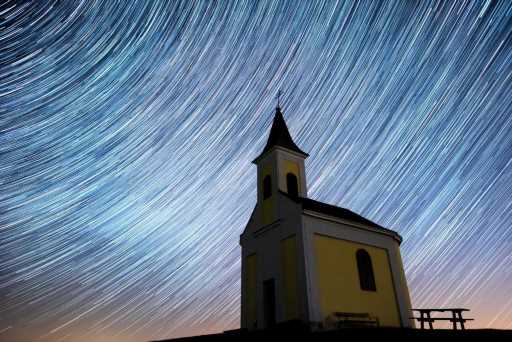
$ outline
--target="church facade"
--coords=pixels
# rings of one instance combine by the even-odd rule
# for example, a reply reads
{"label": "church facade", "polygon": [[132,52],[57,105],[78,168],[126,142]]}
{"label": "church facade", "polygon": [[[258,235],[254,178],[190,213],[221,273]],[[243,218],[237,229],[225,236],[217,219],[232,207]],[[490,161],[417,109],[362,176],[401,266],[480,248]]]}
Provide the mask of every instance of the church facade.
{"label": "church facade", "polygon": [[376,319],[379,326],[400,327],[413,327],[410,299],[399,248],[402,238],[398,233],[380,226],[349,210],[313,200],[308,198],[305,168],[305,159],[309,156],[293,142],[278,105],[267,142],[262,152],[253,162],[257,167],[257,203],[240,238],[242,254],[241,328],[262,329],[287,321],[298,320],[314,327],[326,327],[333,317],[356,315],[365,315]]}

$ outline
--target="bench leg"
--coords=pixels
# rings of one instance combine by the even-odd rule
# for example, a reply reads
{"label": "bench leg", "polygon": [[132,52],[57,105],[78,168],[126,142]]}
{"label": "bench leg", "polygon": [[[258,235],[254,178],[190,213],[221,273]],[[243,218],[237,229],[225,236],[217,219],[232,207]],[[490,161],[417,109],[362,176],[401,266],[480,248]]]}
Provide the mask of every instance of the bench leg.
{"label": "bench leg", "polygon": [[462,317],[462,313],[460,312],[458,312],[459,319],[461,330],[465,330],[464,323],[464,321]]}
{"label": "bench leg", "polygon": [[458,318],[457,320],[456,313],[454,312],[452,312],[453,320],[453,330],[457,330],[457,324]]}
{"label": "bench leg", "polygon": [[433,329],[433,322],[431,318],[430,312],[427,313],[427,314],[429,326],[430,329]]}

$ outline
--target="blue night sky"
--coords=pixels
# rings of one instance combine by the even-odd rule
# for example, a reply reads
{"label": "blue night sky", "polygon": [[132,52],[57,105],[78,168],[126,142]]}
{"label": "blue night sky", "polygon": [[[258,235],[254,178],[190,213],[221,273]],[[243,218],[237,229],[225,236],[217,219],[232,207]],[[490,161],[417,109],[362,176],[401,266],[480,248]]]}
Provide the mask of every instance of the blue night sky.
{"label": "blue night sky", "polygon": [[402,253],[414,307],[451,306],[470,307],[474,328],[512,328],[512,17],[512,1],[182,1],[2,1],[0,13],[0,341],[135,341],[209,333],[239,327],[240,259],[239,237],[256,202],[256,169],[251,163],[265,145],[279,89],[283,90],[282,106],[291,134],[300,147],[311,155],[306,164],[310,198],[348,208],[403,235]]}

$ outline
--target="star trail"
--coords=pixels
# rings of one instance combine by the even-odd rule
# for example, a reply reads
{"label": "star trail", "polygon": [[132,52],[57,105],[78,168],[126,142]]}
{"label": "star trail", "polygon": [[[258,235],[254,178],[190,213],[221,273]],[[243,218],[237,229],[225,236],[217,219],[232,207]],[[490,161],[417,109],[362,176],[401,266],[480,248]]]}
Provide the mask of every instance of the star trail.
{"label": "star trail", "polygon": [[239,327],[240,289],[239,237],[256,202],[256,169],[251,163],[265,145],[279,89],[285,118],[296,143],[311,155],[306,164],[310,197],[350,209],[403,235],[402,253],[414,307],[459,306],[471,308],[472,328],[512,328],[512,17],[512,1],[76,1],[3,1],[0,10],[0,341],[138,341],[218,332]]}

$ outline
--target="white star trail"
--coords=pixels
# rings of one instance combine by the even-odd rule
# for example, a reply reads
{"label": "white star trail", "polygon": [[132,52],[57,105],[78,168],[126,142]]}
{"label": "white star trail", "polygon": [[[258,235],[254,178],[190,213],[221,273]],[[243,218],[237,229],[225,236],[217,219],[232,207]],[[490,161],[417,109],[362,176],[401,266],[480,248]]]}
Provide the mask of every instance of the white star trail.
{"label": "white star trail", "polygon": [[404,235],[402,253],[414,307],[459,306],[471,308],[472,328],[512,328],[512,38],[512,1],[71,1],[3,1],[0,10],[0,341],[138,341],[211,333],[239,327],[240,287],[239,236],[256,201],[256,169],[251,163],[266,141],[279,88],[285,117],[297,144],[311,155],[306,164],[311,198],[346,207]]}

